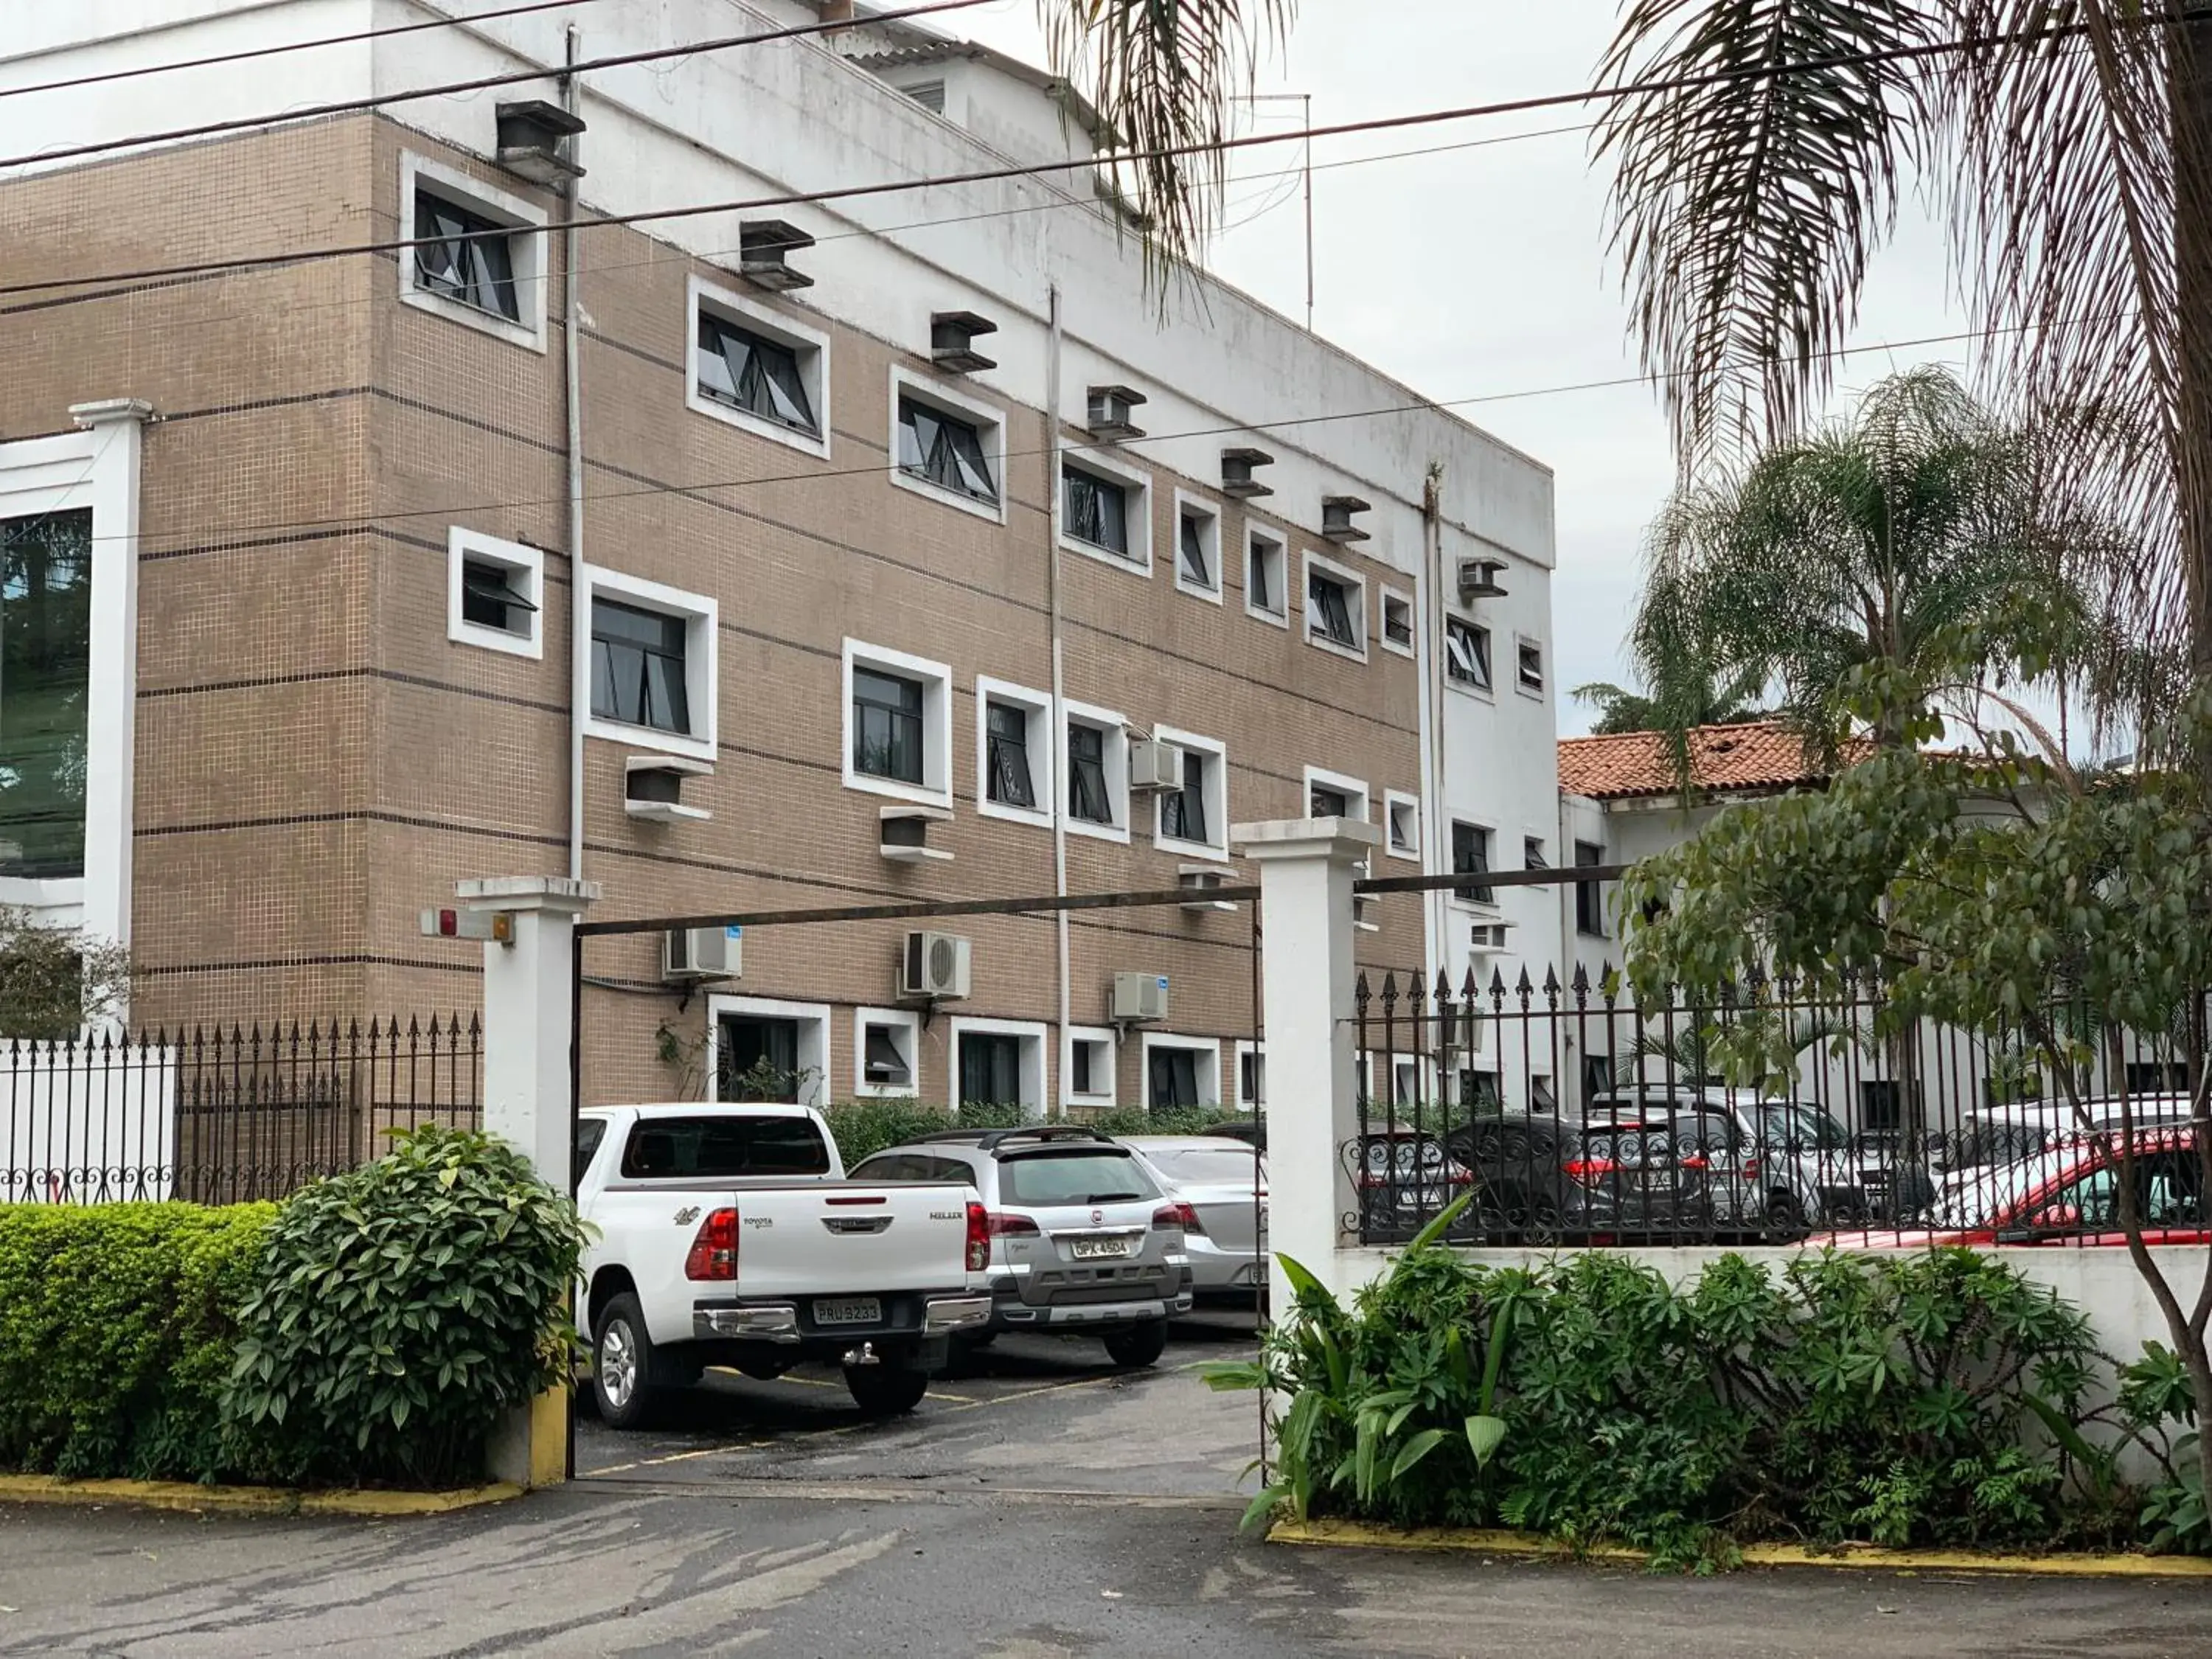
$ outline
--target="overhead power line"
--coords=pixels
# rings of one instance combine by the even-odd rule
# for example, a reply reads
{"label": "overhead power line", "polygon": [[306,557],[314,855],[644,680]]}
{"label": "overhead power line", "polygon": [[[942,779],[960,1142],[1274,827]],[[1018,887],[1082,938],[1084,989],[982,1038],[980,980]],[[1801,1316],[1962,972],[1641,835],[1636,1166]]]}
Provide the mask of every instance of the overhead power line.
{"label": "overhead power line", "polygon": [[[1446,399],[1419,398],[1395,404],[1161,432],[1110,443],[1065,441],[1056,447],[1066,454],[1128,450],[1173,441],[1254,434],[1311,425],[1461,409],[1537,398],[1646,385],[1677,375],[1640,374]],[[220,526],[222,536],[262,535],[273,532],[343,529],[417,517],[456,521],[469,515],[566,503],[566,494],[301,520],[257,521]],[[832,467],[738,478],[635,486],[589,494],[587,504],[659,495],[690,495],[877,476],[899,470],[897,461],[888,460],[863,466]],[[1813,354],[1826,359],[1983,339],[1993,334],[2027,331],[2041,325],[2021,324],[1841,346]],[[1042,447],[1004,449],[1001,459],[1052,454],[1054,448]],[[94,535],[93,540],[126,539]]]}
{"label": "overhead power line", "polygon": [[996,0],[932,0],[928,3],[858,17],[820,21],[744,35],[732,36],[489,76],[365,97],[301,106],[287,111],[238,118],[0,157],[0,169],[64,161],[90,155],[371,110],[396,103],[481,91],[576,73],[670,60],[743,46],[818,35],[994,3]]}
{"label": "overhead power line", "polygon": [[526,3],[512,4],[464,15],[452,15],[296,41],[289,41],[184,59],[166,60],[0,88],[0,99],[76,88],[173,71],[209,67],[337,46],[366,42],[400,35],[592,3],[594,0],[527,0]]}
{"label": "overhead power line", "polygon": [[[720,214],[765,210],[1081,171],[1135,162],[1416,127],[1637,96],[1650,93],[1768,80],[1834,68],[1928,58],[1965,52],[2082,35],[2084,25],[2063,26],[1680,76],[1369,118],[1054,161],[1014,164],[943,174],[605,215],[579,220],[581,227],[639,225]],[[289,252],[262,254],[0,285],[0,295],[51,292],[59,289],[125,284],[257,270],[340,258],[398,253],[434,242],[447,245],[458,238],[444,235],[389,240]],[[983,0],[942,0],[937,5],[877,15],[873,21],[987,2]],[[513,232],[500,228],[467,235],[503,238]],[[598,63],[639,62],[638,54]],[[520,78],[538,79],[559,71],[547,70]],[[468,86],[492,84],[507,77],[494,77]]]}

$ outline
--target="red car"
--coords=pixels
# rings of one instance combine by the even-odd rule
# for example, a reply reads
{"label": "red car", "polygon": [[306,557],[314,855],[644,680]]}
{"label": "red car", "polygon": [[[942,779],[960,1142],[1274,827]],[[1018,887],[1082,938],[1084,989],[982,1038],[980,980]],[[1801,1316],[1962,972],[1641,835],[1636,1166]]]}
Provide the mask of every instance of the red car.
{"label": "red car", "polygon": [[[1933,1206],[1934,1227],[1910,1232],[1840,1231],[1814,1242],[1839,1246],[2019,1245],[2124,1246],[2118,1206],[2122,1170],[2117,1145],[2081,1136],[2055,1142],[2037,1154],[2007,1165],[1964,1169],[1946,1180]],[[2208,1210],[2194,1128],[2139,1129],[2136,1137],[2132,1176],[2147,1244],[2201,1244],[2212,1241],[2212,1212]]]}

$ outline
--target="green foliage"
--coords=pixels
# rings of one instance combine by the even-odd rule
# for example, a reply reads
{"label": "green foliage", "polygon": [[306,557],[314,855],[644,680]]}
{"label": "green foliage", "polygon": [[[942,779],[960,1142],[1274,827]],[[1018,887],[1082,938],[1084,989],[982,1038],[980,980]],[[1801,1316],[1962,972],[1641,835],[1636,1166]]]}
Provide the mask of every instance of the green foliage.
{"label": "green foliage", "polygon": [[1741,1543],[1775,1536],[1901,1545],[2029,1545],[2126,1530],[2110,1462],[2084,1436],[2095,1352],[2085,1316],[1998,1262],[1956,1249],[1893,1256],[1803,1255],[1778,1273],[1730,1255],[1680,1289],[1627,1256],[1593,1251],[1531,1271],[1474,1268],[1424,1242],[1344,1309],[1302,1268],[1285,1261],[1297,1291],[1291,1315],[1270,1333],[1260,1364],[1210,1372],[1214,1387],[1267,1387],[1290,1401],[1277,1425],[1278,1480],[1253,1508],[1255,1519],[1281,1503],[1410,1525],[1506,1522],[1583,1547],[1613,1539],[1646,1548],[1663,1565],[1724,1565]]}
{"label": "green foliage", "polygon": [[106,1018],[127,1000],[131,975],[128,949],[81,931],[42,927],[26,909],[0,905],[0,1037],[57,1040],[72,1036],[83,1024]]}
{"label": "green foliage", "polygon": [[2154,1342],[2147,1345],[2143,1358],[2122,1370],[2121,1406],[2128,1421],[2140,1428],[2162,1430],[2171,1425],[2186,1425],[2188,1431],[2175,1442],[2172,1458],[2166,1460],[2165,1478],[2154,1484],[2146,1496],[2140,1522],[2153,1551],[2212,1554],[2212,1510],[2209,1510],[2195,1388],[2187,1366],[2173,1351]]}
{"label": "green foliage", "polygon": [[1249,1115],[1213,1106],[1163,1107],[1159,1108],[1123,1107],[1100,1112],[1085,1120],[1090,1127],[1112,1135],[1176,1135],[1200,1133],[1219,1124],[1241,1121]]}
{"label": "green foliage", "polygon": [[484,1438],[499,1413],[562,1380],[572,1340],[566,1308],[586,1237],[570,1199],[546,1187],[517,1151],[485,1135],[428,1127],[398,1137],[389,1154],[357,1171],[317,1182],[288,1201],[268,1233],[258,1289],[240,1310],[240,1334],[224,1411],[228,1421],[264,1436],[285,1472],[298,1479],[446,1482],[472,1479],[482,1468]]}
{"label": "green foliage", "polygon": [[211,1209],[180,1204],[128,1204],[96,1206],[0,1206],[0,1468],[87,1478],[210,1480],[252,1462],[251,1450],[223,1430],[220,1408],[236,1335],[235,1311],[251,1293],[264,1238],[276,1214],[272,1206],[253,1205]]}

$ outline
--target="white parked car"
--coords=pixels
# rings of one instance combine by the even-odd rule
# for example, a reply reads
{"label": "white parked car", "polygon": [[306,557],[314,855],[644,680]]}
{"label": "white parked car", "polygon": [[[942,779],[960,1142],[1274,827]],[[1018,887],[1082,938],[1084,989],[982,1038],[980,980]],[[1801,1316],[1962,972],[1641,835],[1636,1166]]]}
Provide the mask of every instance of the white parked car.
{"label": "white parked car", "polygon": [[871,1416],[911,1410],[948,1358],[951,1334],[986,1323],[993,1308],[984,1278],[991,1243],[984,1207],[964,1185],[848,1182],[830,1130],[817,1112],[795,1106],[686,1103],[586,1108],[578,1115],[579,1211],[596,1231],[584,1257],[578,1310],[592,1338],[595,1395],[602,1419],[617,1428],[641,1425],[665,1390],[694,1384],[708,1364],[728,1364],[753,1377],[773,1378],[803,1359],[838,1361],[855,1402]]}
{"label": "white parked car", "polygon": [[1138,1135],[1120,1137],[1121,1143],[1136,1152],[1169,1195],[1188,1205],[1199,1225],[1184,1229],[1194,1291],[1201,1296],[1249,1295],[1266,1283],[1267,1177],[1264,1158],[1251,1146],[1218,1136]]}

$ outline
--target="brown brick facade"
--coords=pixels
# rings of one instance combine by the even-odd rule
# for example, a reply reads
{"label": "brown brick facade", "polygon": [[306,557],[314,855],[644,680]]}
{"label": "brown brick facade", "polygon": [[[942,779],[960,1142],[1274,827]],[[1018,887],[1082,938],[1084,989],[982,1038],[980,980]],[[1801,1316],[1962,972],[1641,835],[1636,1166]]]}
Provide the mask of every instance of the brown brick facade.
{"label": "brown brick facade", "polygon": [[[143,463],[134,922],[145,1022],[474,1007],[477,948],[420,938],[416,915],[466,878],[566,870],[570,615],[558,237],[550,237],[547,349],[540,354],[399,303],[397,260],[362,256],[139,289],[82,303],[0,309],[0,441],[62,429],[72,402],[137,396],[155,405]],[[720,732],[714,773],[684,786],[710,822],[659,826],[624,815],[622,744],[586,742],[586,874],[605,887],[600,918],[1049,893],[1054,875],[1050,831],[977,814],[976,676],[1050,687],[1047,574],[1054,520],[1042,410],[991,388],[952,383],[1006,411],[1003,527],[893,486],[886,468],[892,367],[930,376],[927,357],[775,297],[760,298],[833,337],[830,459],[817,460],[687,409],[690,276],[736,288],[732,276],[635,230],[600,227],[582,235],[586,560],[719,601]],[[1407,580],[1285,524],[1292,582],[1310,547],[1359,567],[1368,579],[1368,661],[1340,659],[1246,614],[1240,586],[1246,510],[1204,480],[1170,476],[1137,447],[1126,457],[1152,475],[1150,577],[1062,555],[1066,695],[1225,743],[1231,821],[1301,816],[1309,764],[1366,779],[1378,821],[1385,789],[1421,789],[1415,664],[1381,648],[1378,583]],[[0,282],[401,235],[400,156],[411,149],[546,204],[550,198],[380,117],[361,117],[0,185]],[[878,854],[879,799],[842,784],[842,644],[849,636],[951,666],[954,822],[931,829],[951,863],[895,866]],[[1107,977],[1124,968],[1171,975],[1174,1033],[1222,1039],[1222,1092],[1252,1027],[1252,917],[1170,908],[1079,917],[1072,926],[1073,1022],[1103,1024]],[[599,941],[587,960],[586,1095],[595,1099],[668,1094],[678,1073],[656,1057],[664,1021],[687,1047],[704,1034],[705,1000],[613,988],[658,980],[654,940]],[[737,993],[833,1005],[829,1092],[852,1092],[852,1006],[890,1004],[896,923],[753,931]],[[448,641],[447,533],[455,524],[546,550],[542,660]],[[921,1093],[946,1097],[950,1015],[1055,1020],[1053,923],[1000,916],[947,925],[974,940],[975,994],[923,1033]],[[1128,847],[1069,837],[1070,890],[1170,888],[1182,858],[1152,846],[1146,808]],[[1226,593],[1218,606],[1177,590],[1173,574],[1177,489],[1219,511]],[[1400,969],[1423,958],[1418,901],[1387,899],[1362,958]],[[1119,1098],[1142,1099],[1136,1042],[1124,1045]]]}

